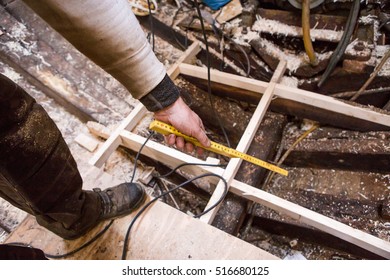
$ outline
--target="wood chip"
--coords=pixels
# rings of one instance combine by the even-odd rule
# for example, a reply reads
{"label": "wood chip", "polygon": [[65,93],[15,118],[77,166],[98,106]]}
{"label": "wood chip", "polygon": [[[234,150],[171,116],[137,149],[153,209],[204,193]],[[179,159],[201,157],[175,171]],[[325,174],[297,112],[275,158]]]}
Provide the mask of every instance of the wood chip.
{"label": "wood chip", "polygon": [[99,144],[99,141],[91,137],[84,134],[81,134],[76,137],[75,142],[79,144],[81,146],[87,149],[88,151],[93,152],[96,150]]}

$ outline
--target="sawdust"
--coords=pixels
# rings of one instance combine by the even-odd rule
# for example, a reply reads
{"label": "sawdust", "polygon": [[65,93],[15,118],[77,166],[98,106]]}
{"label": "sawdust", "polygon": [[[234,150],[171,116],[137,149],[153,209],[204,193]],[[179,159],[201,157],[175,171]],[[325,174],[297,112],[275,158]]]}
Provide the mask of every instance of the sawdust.
{"label": "sawdust", "polygon": [[[284,24],[279,22],[279,21],[262,18],[262,17],[256,14],[257,21],[253,24],[252,29],[253,31],[262,32],[287,36],[296,37],[302,37],[303,35],[301,27]],[[324,30],[323,29],[319,30],[313,29],[310,30],[310,36],[312,41],[319,40],[331,42],[339,42],[342,36],[343,32],[342,31]]]}

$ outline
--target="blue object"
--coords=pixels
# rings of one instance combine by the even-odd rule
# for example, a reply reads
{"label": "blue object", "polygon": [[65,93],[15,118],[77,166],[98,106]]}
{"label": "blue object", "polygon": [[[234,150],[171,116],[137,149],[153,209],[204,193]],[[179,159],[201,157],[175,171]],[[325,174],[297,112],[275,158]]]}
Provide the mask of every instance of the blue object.
{"label": "blue object", "polygon": [[225,5],[231,1],[232,0],[202,0],[203,3],[209,7],[214,10],[217,10]]}

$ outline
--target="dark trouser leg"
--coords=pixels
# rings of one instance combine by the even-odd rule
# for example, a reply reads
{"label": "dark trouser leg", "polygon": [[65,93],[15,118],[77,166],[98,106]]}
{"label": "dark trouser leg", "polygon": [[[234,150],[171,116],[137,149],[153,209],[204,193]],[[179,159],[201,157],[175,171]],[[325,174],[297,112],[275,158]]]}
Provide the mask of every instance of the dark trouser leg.
{"label": "dark trouser leg", "polygon": [[21,88],[4,76],[0,75],[0,196],[19,208],[35,216],[39,223],[55,233],[65,238],[75,238],[93,226],[99,218],[101,205],[98,195],[94,192],[88,191],[82,191],[82,181],[75,162],[60,132],[55,124],[40,105]]}

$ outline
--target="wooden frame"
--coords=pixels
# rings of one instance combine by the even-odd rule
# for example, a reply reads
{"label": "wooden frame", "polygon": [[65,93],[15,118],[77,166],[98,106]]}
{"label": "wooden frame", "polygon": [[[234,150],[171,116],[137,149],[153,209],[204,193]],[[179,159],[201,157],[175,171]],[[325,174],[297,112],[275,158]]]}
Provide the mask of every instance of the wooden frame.
{"label": "wooden frame", "polygon": [[[229,184],[229,190],[233,193],[287,215],[308,225],[333,235],[390,260],[390,243],[337,221],[258,189],[234,179],[236,173],[242,160],[231,158],[226,168],[197,166],[186,167],[185,171],[195,175],[211,172],[223,176]],[[255,80],[231,74],[224,73],[216,70],[211,70],[211,80],[223,84],[258,92],[263,95],[251,120],[236,149],[242,152],[246,152],[272,98],[283,98],[321,108],[355,118],[362,119],[386,126],[390,126],[390,116],[382,113],[348,104],[333,98],[294,88],[290,88],[277,83],[279,79],[283,74],[286,63],[281,61],[270,83]],[[101,167],[115,149],[120,145],[127,147],[137,152],[146,139],[131,132],[138,122],[147,112],[141,103],[133,111],[111,135],[98,134],[109,138],[90,161],[93,166]],[[204,161],[161,144],[149,141],[142,150],[143,154],[173,167],[185,162],[204,163]],[[195,42],[172,68],[167,71],[173,80],[180,74],[190,75],[207,80],[207,69],[184,63],[197,54],[200,49],[199,43]],[[224,185],[215,178],[210,177],[211,182],[217,186],[208,204],[213,204],[223,193]],[[211,223],[218,209],[214,209],[200,219],[207,223]]]}

